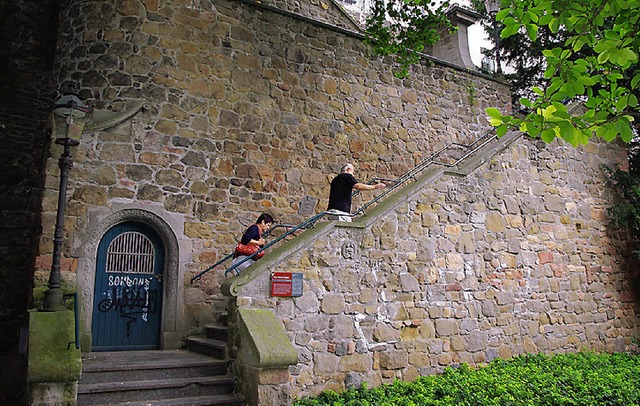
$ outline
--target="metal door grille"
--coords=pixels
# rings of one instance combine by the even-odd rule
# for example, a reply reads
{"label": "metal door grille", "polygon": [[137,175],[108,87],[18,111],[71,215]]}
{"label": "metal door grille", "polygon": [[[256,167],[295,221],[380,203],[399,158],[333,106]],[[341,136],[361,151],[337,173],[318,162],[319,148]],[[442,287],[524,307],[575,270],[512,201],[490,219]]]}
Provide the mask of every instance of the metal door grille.
{"label": "metal door grille", "polygon": [[154,265],[155,251],[152,242],[142,233],[130,231],[121,234],[112,240],[107,250],[106,261],[106,272],[111,273],[134,273],[153,274],[154,270]]}

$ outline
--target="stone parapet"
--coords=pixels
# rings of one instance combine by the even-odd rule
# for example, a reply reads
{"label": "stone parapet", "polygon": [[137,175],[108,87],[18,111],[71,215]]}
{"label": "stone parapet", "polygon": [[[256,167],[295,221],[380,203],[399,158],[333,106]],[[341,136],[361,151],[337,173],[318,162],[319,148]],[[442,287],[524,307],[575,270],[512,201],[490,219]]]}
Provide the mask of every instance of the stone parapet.
{"label": "stone parapet", "polygon": [[[353,223],[335,223],[331,230],[269,270],[304,274],[304,294],[300,297],[270,297],[267,277],[256,278],[241,288],[235,302],[256,308],[271,308],[282,322],[289,338],[300,355],[300,362],[290,369],[293,378],[289,388],[294,396],[314,395],[324,390],[341,390],[366,381],[371,386],[441,372],[447,366],[484,364],[496,358],[507,358],[526,353],[554,353],[582,351],[637,351],[633,337],[638,334],[639,318],[635,311],[633,277],[624,263],[624,236],[611,235],[602,214],[608,205],[601,163],[613,164],[624,157],[617,146],[595,141],[586,148],[575,148],[554,142],[549,144],[523,137],[464,177],[441,177],[399,205],[392,205],[372,222],[365,218]],[[577,176],[590,180],[576,183]]]}

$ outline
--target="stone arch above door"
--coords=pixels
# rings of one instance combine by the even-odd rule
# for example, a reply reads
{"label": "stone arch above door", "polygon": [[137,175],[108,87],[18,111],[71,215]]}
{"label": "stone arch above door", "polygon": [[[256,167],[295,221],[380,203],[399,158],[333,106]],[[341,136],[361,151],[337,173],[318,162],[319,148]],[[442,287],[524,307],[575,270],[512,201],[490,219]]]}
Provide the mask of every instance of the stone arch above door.
{"label": "stone arch above door", "polygon": [[154,229],[163,241],[166,256],[164,274],[164,284],[161,331],[161,349],[181,348],[183,309],[183,284],[179,282],[183,279],[184,270],[181,265],[191,256],[190,241],[182,235],[184,220],[179,214],[165,212],[161,207],[149,206],[142,208],[130,206],[112,207],[112,211],[101,207],[90,213],[86,233],[74,236],[74,257],[78,257],[78,282],[79,304],[82,310],[80,317],[82,351],[87,351],[91,348],[92,312],[94,293],[97,248],[103,235],[114,225],[129,221],[142,223]]}

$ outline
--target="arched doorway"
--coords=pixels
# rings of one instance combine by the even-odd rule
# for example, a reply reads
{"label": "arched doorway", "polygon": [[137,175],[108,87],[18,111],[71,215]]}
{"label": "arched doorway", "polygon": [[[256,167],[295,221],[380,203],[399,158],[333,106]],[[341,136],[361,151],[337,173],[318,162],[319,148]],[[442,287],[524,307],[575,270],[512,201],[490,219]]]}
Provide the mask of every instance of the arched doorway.
{"label": "arched doorway", "polygon": [[158,349],[160,346],[163,291],[163,272],[165,268],[165,250],[161,239],[151,227],[143,223],[132,221],[127,221],[115,225],[106,231],[99,243],[97,251],[93,311],[92,351]]}

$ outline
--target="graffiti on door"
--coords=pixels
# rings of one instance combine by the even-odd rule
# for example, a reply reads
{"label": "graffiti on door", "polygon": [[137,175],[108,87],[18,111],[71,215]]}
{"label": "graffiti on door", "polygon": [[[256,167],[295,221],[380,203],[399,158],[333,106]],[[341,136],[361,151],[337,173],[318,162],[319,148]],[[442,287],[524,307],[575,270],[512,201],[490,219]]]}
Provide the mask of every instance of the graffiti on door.
{"label": "graffiti on door", "polygon": [[155,231],[144,224],[129,222],[125,222],[114,226],[106,232],[98,247],[93,314],[92,348],[99,351],[133,349],[155,349],[159,347],[163,294],[162,283],[164,259],[164,254],[162,242]]}
{"label": "graffiti on door", "polygon": [[98,310],[103,313],[114,311],[122,318],[126,319],[126,332],[127,338],[130,334],[131,328],[131,324],[138,320],[138,315],[140,315],[142,320],[146,322],[149,314],[155,314],[158,310],[156,306],[158,290],[154,289],[150,289],[151,278],[140,277],[118,276],[109,275],[108,284],[110,289],[103,293],[104,299],[98,303]]}

